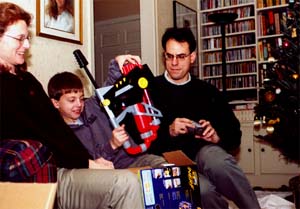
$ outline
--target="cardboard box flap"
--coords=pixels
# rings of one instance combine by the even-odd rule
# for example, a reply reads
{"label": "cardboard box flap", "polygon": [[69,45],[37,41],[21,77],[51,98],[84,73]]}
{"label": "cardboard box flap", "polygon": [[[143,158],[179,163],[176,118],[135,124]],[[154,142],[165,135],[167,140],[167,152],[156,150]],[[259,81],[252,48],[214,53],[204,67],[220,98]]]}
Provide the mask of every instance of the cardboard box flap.
{"label": "cardboard box flap", "polygon": [[167,152],[163,153],[164,158],[170,163],[174,164],[178,166],[194,165],[196,163],[193,161],[180,150],[178,150],[176,151]]}

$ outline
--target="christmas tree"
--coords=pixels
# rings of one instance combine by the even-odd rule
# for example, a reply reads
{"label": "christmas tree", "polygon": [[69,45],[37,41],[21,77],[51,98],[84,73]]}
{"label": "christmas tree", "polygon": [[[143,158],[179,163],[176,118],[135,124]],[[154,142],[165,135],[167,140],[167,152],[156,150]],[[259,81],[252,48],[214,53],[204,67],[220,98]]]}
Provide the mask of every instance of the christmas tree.
{"label": "christmas tree", "polygon": [[[260,92],[259,104],[255,108],[254,128],[259,134],[254,135],[259,139],[271,145],[276,149],[279,150],[286,159],[300,164],[300,155],[299,151],[300,147],[299,130],[300,112],[299,93],[300,95],[299,87],[300,55],[300,19],[299,15],[300,11],[300,6],[299,1],[294,1],[290,0],[287,10],[287,17],[284,22],[281,33],[283,34],[279,44],[275,47],[271,48],[272,57],[269,57],[268,63],[264,65],[263,76]],[[266,134],[260,134],[262,129],[266,130]]]}

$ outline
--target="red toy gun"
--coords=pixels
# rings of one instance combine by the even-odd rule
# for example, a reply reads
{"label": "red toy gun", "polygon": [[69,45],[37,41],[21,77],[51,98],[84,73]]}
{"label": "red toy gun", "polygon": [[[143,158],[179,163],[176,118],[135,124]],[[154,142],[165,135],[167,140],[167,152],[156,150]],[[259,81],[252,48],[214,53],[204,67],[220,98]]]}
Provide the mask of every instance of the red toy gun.
{"label": "red toy gun", "polygon": [[[141,139],[143,139],[144,143],[137,147],[132,147],[129,145],[124,145],[129,147],[127,148],[125,147],[128,153],[134,154],[146,151],[150,146],[152,141],[157,138],[157,131],[159,127],[160,121],[157,117],[162,117],[161,113],[156,110],[156,113],[154,110],[147,90],[148,80],[144,77],[140,77],[138,81],[139,86],[143,91],[142,103],[137,103],[132,106],[135,123],[140,134]],[[134,69],[138,70],[142,70],[144,66],[136,64],[128,64],[122,67],[122,72],[124,76],[130,75],[130,72]]]}
{"label": "red toy gun", "polygon": [[[150,147],[152,141],[156,139],[160,121],[158,117],[162,117],[161,112],[152,105],[147,89],[150,80],[153,79],[153,74],[147,65],[130,64],[123,67],[122,72],[123,76],[116,81],[114,85],[105,87],[99,88],[86,66],[88,63],[80,50],[75,50],[73,53],[80,67],[84,68],[89,78],[95,87],[95,92],[107,114],[114,128],[119,127],[119,123],[123,120],[128,113],[132,114],[134,118],[136,126],[140,134],[141,139],[145,141],[137,146],[132,146],[128,140],[123,145],[126,151],[130,154],[136,154],[144,152]],[[118,114],[117,118],[114,114]]]}

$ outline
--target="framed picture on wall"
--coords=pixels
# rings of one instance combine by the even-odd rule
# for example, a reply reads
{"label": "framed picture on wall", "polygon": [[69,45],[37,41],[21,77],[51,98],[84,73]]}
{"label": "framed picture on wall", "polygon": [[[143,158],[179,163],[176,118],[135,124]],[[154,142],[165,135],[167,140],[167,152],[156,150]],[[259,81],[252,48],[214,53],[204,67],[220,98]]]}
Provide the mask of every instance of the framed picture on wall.
{"label": "framed picture on wall", "polygon": [[[197,22],[197,11],[193,9],[192,9],[185,5],[181,3],[174,0],[173,3],[173,17],[174,27],[186,27],[190,28],[193,33],[198,44]],[[195,62],[192,66],[191,73],[191,74],[197,77],[199,77],[199,68],[198,70],[199,62],[197,58]]]}
{"label": "framed picture on wall", "polygon": [[[51,0],[37,0],[36,12],[37,16],[36,26],[37,35],[40,36],[54,39],[62,41],[72,42],[73,43],[82,44],[82,0],[67,0],[63,1]],[[61,5],[60,6],[60,2],[63,3],[65,4]]]}

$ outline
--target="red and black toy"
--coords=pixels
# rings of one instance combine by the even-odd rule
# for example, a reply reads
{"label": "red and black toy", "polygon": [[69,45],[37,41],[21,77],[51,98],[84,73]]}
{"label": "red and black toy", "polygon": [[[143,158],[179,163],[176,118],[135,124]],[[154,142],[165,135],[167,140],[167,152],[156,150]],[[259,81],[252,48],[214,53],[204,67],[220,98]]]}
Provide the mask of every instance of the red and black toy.
{"label": "red and black toy", "polygon": [[85,69],[88,76],[95,87],[95,91],[97,96],[101,102],[102,107],[104,108],[114,128],[119,127],[120,122],[125,118],[127,114],[132,114],[137,128],[143,143],[133,147],[128,140],[123,145],[126,151],[130,154],[136,154],[144,152],[150,147],[152,141],[156,140],[158,130],[160,123],[159,117],[162,117],[161,112],[152,105],[150,97],[147,90],[149,83],[153,78],[153,74],[147,65],[129,64],[122,67],[122,77],[117,80],[114,85],[100,88],[97,85],[86,66],[88,63],[80,50],[76,50],[73,52],[80,67]]}

